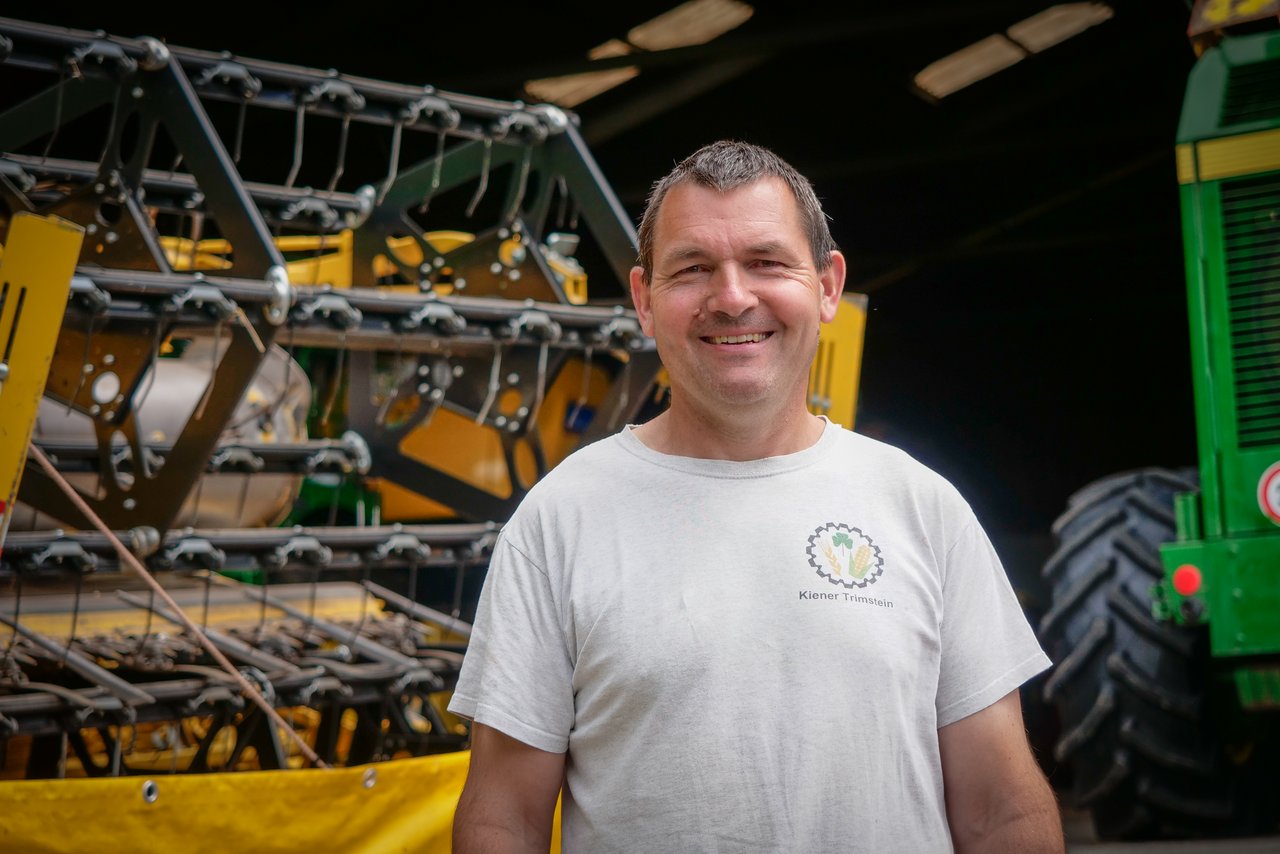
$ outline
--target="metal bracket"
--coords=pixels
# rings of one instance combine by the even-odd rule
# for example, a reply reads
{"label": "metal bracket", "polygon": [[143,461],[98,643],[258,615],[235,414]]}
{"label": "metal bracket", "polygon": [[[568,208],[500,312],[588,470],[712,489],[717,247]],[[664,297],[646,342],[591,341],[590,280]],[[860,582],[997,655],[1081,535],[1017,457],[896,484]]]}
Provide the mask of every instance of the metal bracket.
{"label": "metal bracket", "polygon": [[204,69],[199,76],[191,80],[196,89],[204,89],[215,81],[228,86],[234,83],[239,88],[239,93],[244,100],[251,100],[262,91],[262,81],[255,77],[246,66],[232,61],[221,61]]}
{"label": "metal bracket", "polygon": [[237,304],[216,287],[211,285],[194,285],[185,292],[174,296],[171,300],[171,307],[180,314],[188,305],[207,314],[220,322],[228,319],[236,313]]}
{"label": "metal bracket", "polygon": [[41,569],[53,567],[62,568],[70,568],[77,572],[86,573],[96,570],[98,563],[97,557],[85,550],[81,544],[73,540],[56,540],[48,544],[45,549],[31,556],[30,563],[32,567]]}
{"label": "metal bracket", "polygon": [[198,537],[185,537],[164,549],[162,561],[167,565],[175,568],[183,564],[191,565],[211,571],[220,571],[225,564],[226,557],[225,552],[215,547],[206,539]]}
{"label": "metal bracket", "polygon": [[95,40],[81,45],[72,50],[66,61],[73,69],[73,74],[82,73],[87,62],[91,61],[104,68],[108,62],[115,64],[115,72],[120,78],[136,72],[138,66],[137,62],[127,54],[119,44],[104,40]]}
{"label": "metal bracket", "polygon": [[278,548],[262,556],[260,560],[271,568],[278,569],[287,565],[295,557],[312,566],[323,567],[332,561],[333,550],[321,544],[319,540],[312,536],[295,536]]}
{"label": "metal bracket", "polygon": [[301,101],[305,105],[312,105],[324,99],[334,102],[341,102],[344,109],[349,112],[357,112],[364,109],[366,105],[366,98],[355,90],[351,84],[345,81],[337,79],[327,79],[312,85],[302,97]]}
{"label": "metal bracket", "polygon": [[405,559],[409,559],[413,562],[424,562],[431,557],[432,551],[430,547],[411,534],[399,533],[391,536],[373,552],[374,559],[378,562],[382,562],[393,556]]}
{"label": "metal bracket", "polygon": [[240,446],[223,446],[214,454],[209,463],[209,472],[224,472],[259,473],[265,466],[265,461],[251,450]]}
{"label": "metal bracket", "polygon": [[562,327],[545,312],[534,310],[528,310],[509,320],[502,330],[504,337],[513,338],[519,337],[522,332],[528,332],[539,341],[552,342],[559,340],[562,335]]}
{"label": "metal bracket", "polygon": [[446,335],[456,335],[465,330],[467,325],[466,320],[451,307],[440,303],[427,302],[417,309],[399,319],[396,324],[401,330],[407,332],[421,328],[424,324]]}
{"label": "metal bracket", "polygon": [[359,325],[363,318],[363,313],[352,305],[342,296],[335,294],[322,294],[297,305],[292,312],[295,322],[310,323],[318,316],[340,329],[350,329]]}

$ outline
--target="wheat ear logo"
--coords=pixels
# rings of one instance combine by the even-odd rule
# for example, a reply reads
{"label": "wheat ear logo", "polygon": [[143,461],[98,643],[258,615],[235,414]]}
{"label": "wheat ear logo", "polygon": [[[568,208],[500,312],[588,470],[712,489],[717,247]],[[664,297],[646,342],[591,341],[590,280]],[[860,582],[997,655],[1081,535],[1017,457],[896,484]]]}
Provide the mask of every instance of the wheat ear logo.
{"label": "wheat ear logo", "polygon": [[859,529],[840,523],[827,523],[817,529],[809,536],[806,549],[809,564],[814,567],[819,575],[828,579],[831,583],[849,588],[864,588],[876,581],[883,574],[883,560],[880,549],[868,536]]}

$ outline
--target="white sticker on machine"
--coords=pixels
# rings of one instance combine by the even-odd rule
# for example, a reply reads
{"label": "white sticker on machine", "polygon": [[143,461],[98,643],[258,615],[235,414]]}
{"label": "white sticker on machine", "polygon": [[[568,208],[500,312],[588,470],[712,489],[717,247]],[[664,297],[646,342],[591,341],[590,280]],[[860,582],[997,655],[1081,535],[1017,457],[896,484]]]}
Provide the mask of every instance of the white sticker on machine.
{"label": "white sticker on machine", "polygon": [[1260,479],[1258,489],[1258,497],[1260,509],[1274,523],[1280,526],[1280,462],[1276,462],[1265,471]]}

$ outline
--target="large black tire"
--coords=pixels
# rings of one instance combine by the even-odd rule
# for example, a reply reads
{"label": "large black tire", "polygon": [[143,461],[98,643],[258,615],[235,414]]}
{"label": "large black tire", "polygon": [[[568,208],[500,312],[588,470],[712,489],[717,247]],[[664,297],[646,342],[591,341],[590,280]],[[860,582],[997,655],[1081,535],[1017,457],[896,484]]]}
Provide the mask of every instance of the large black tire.
{"label": "large black tire", "polygon": [[1054,758],[1071,771],[1074,806],[1091,812],[1098,836],[1104,840],[1228,835],[1250,829],[1240,772],[1226,757],[1209,695],[1211,684],[1206,632],[1156,621],[1151,614],[1152,588],[1163,576],[1157,545],[1174,538],[1173,495],[1196,487],[1185,474],[1151,469],[1114,476],[1094,483],[1075,494],[1053,528],[1060,544],[1042,571],[1052,591],[1051,607],[1040,623],[1040,634],[1056,666],[1044,684],[1044,698],[1057,707],[1061,728]]}

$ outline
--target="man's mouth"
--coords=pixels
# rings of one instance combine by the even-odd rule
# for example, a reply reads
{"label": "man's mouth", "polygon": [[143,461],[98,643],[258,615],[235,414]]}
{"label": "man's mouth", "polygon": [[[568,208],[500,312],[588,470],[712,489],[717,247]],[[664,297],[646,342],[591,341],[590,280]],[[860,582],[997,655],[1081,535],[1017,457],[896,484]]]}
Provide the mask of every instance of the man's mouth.
{"label": "man's mouth", "polygon": [[769,337],[772,333],[754,333],[737,335],[721,336],[710,336],[703,339],[710,343],[719,345],[726,344],[735,344],[758,343],[763,341]]}

